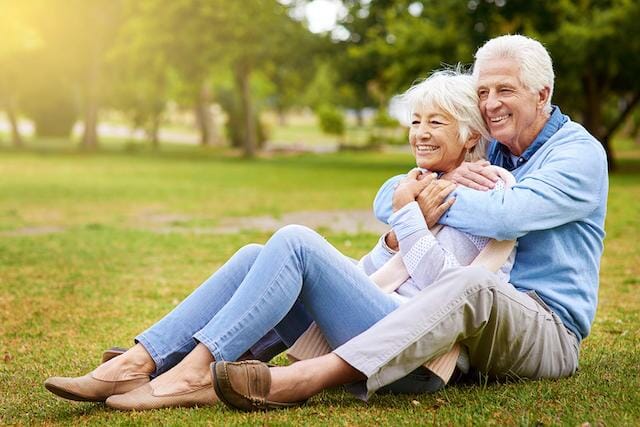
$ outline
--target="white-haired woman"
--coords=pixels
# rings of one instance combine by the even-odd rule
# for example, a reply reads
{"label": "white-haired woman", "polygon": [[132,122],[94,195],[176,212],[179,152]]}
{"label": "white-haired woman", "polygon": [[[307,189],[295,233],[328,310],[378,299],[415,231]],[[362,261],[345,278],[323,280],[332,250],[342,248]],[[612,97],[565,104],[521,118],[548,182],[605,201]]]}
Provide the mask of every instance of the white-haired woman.
{"label": "white-haired woman", "polygon": [[[89,401],[106,401],[107,405],[120,409],[146,409],[177,406],[209,405],[217,401],[208,368],[212,361],[237,361],[247,350],[273,328],[288,347],[315,321],[331,346],[335,348],[364,331],[435,280],[444,268],[469,264],[486,244],[488,239],[475,237],[446,227],[435,237],[430,231],[419,205],[421,194],[441,194],[440,212],[444,212],[453,201],[444,199],[456,186],[436,179],[436,175],[450,172],[465,160],[484,152],[487,132],[477,107],[477,97],[472,77],[454,72],[438,72],[411,89],[401,98],[411,109],[410,142],[418,168],[412,170],[396,189],[393,203],[395,212],[391,220],[392,232],[382,237],[374,249],[357,264],[342,254],[314,231],[298,225],[287,226],[276,232],[264,246],[250,245],[244,247],[170,313],[135,339],[136,345],[123,354],[104,363],[85,376],[76,378],[49,378],[45,384],[47,389],[64,398]],[[369,276],[392,257],[396,243],[409,276],[393,293],[384,293]],[[413,392],[433,390],[434,381],[427,371],[414,374]]]}

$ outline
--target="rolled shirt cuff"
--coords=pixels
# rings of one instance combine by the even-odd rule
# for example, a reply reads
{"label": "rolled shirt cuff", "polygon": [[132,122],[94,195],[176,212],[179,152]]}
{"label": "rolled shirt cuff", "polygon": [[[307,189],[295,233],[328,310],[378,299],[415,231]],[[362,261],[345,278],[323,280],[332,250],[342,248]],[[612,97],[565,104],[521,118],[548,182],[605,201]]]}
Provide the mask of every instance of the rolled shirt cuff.
{"label": "rolled shirt cuff", "polygon": [[421,231],[428,230],[426,221],[417,202],[414,201],[407,204],[397,211],[392,214],[389,218],[389,223],[396,234],[398,241],[402,240],[415,233]]}

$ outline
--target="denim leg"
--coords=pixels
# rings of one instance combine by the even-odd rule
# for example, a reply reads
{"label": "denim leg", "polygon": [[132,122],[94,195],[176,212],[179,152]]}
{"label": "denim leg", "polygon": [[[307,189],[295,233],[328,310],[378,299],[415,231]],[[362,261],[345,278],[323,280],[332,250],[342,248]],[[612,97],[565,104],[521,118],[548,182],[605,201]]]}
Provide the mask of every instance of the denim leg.
{"label": "denim leg", "polygon": [[210,321],[213,316],[228,302],[250,269],[263,246],[255,244],[250,244],[240,249],[220,268],[174,309],[163,318],[148,329],[136,337],[135,341],[143,345],[156,363],[156,376],[171,368],[181,360],[194,348],[197,343],[193,338],[193,334],[199,330]]}
{"label": "denim leg", "polygon": [[216,360],[235,360],[273,327],[280,336],[283,329],[290,330],[292,326],[287,315],[297,301],[301,301],[306,310],[318,323],[332,346],[337,346],[365,330],[399,306],[397,301],[380,290],[367,275],[313,230],[300,226],[287,226],[276,232],[260,252],[250,270],[230,300],[194,337],[208,347]]}

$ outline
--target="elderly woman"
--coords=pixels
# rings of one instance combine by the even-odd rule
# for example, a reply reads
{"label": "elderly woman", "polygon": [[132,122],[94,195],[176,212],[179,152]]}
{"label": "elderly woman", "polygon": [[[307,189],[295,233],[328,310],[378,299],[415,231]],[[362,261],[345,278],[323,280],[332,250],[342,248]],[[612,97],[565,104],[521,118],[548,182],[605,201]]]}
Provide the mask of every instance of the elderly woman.
{"label": "elderly woman", "polygon": [[[409,107],[411,120],[409,140],[417,165],[399,185],[393,199],[394,213],[390,221],[392,231],[383,236],[373,250],[357,264],[342,254],[315,232],[302,226],[292,225],[278,230],[264,246],[252,244],[244,247],[164,318],[135,338],[136,344],[123,354],[104,363],[85,376],[74,378],[52,377],[44,383],[48,390],[64,398],[85,401],[105,401],[108,406],[120,409],[147,409],[178,406],[209,405],[218,400],[212,384],[209,366],[213,361],[236,361],[272,329],[288,347],[315,321],[331,347],[335,348],[367,329],[434,281],[443,270],[449,267],[469,264],[489,241],[445,226],[435,237],[429,229],[435,220],[425,219],[420,208],[422,195],[440,193],[442,202],[455,186],[435,177],[451,171],[465,160],[475,160],[484,153],[487,133],[477,105],[477,96],[472,77],[454,72],[438,72],[405,93],[400,100]],[[369,277],[392,257],[398,249],[409,277],[393,293],[386,293]],[[434,390],[433,377],[423,369],[412,374],[412,392]],[[446,200],[441,203],[439,211],[444,212],[454,201]],[[507,275],[511,265],[508,261],[503,273]]]}

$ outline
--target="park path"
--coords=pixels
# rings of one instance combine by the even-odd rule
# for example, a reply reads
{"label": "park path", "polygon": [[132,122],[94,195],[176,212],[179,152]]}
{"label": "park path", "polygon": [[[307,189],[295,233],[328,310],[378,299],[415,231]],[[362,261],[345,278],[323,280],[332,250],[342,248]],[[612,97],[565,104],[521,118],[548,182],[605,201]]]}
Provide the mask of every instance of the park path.
{"label": "park path", "polygon": [[[377,221],[370,210],[332,210],[330,211],[301,211],[283,214],[281,217],[265,216],[222,218],[218,225],[212,226],[194,227],[186,224],[194,218],[188,215],[156,212],[144,212],[134,217],[128,223],[122,224],[126,228],[140,229],[161,234],[232,234],[244,231],[273,232],[282,227],[289,224],[300,224],[321,231],[350,234],[364,233],[381,234],[389,227]],[[51,226],[26,227],[0,232],[0,236],[33,236],[53,234],[64,232],[67,227]]]}
{"label": "park path", "polygon": [[188,220],[189,216],[181,215],[151,214],[138,218],[140,228],[160,233],[230,234],[247,231],[272,232],[288,224],[301,224],[317,230],[326,230],[338,233],[354,234],[366,232],[376,234],[380,234],[388,228],[374,217],[371,210],[332,210],[330,211],[301,211],[284,214],[277,218],[268,216],[223,218],[218,225],[210,227],[196,227],[176,225],[183,221]]}

